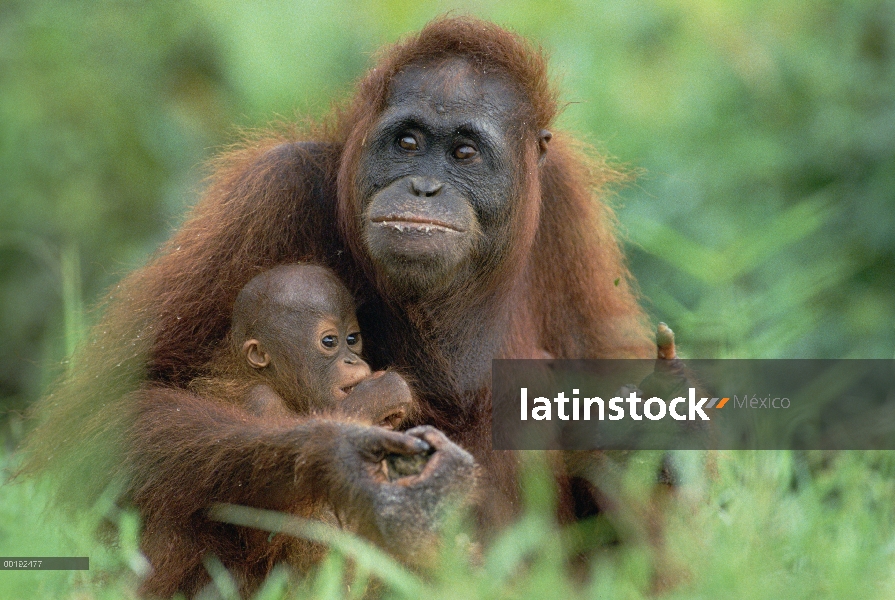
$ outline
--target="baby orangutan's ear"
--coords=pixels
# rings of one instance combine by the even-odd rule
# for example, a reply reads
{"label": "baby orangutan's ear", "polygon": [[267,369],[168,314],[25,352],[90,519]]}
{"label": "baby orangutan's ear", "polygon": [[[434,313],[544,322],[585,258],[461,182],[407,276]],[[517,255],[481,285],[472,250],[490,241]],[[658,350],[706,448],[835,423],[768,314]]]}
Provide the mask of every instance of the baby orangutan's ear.
{"label": "baby orangutan's ear", "polygon": [[270,363],[270,356],[263,348],[259,340],[253,338],[246,341],[243,345],[243,352],[249,365],[253,368],[260,369],[267,367]]}

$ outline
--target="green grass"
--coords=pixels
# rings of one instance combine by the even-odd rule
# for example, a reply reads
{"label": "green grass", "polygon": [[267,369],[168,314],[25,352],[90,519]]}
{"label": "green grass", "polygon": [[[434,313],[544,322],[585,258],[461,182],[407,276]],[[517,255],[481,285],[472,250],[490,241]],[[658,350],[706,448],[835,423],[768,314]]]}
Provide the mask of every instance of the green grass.
{"label": "green grass", "polygon": [[[270,600],[289,598],[356,598],[375,585],[386,598],[624,598],[716,599],[721,598],[890,598],[895,593],[893,505],[895,494],[895,453],[879,452],[761,452],[678,453],[674,456],[684,481],[665,509],[665,569],[678,583],[659,593],[651,586],[655,547],[636,536],[656,456],[646,453],[637,456],[612,484],[619,513],[562,529],[552,520],[552,487],[542,474],[536,454],[530,454],[525,487],[527,509],[521,519],[478,552],[470,552],[469,537],[459,528],[447,536],[437,569],[426,577],[404,568],[365,541],[312,523],[261,511],[233,512],[223,518],[233,521],[251,517],[264,528],[280,530],[328,542],[333,549],[316,571],[298,583],[283,569],[275,571],[255,598]],[[48,489],[31,480],[0,486],[0,556],[66,555],[90,556],[90,572],[0,571],[0,598],[133,598],[145,563],[137,550],[139,522],[135,514],[116,510],[108,498],[75,517],[64,517],[46,508]],[[232,580],[213,556],[205,562],[222,597],[232,597]],[[100,545],[94,535],[104,516],[118,524],[117,538]],[[571,569],[570,556],[583,546],[590,546],[587,564]],[[610,529],[620,532],[621,544],[599,544]],[[3,462],[8,469],[15,458],[6,453]]]}

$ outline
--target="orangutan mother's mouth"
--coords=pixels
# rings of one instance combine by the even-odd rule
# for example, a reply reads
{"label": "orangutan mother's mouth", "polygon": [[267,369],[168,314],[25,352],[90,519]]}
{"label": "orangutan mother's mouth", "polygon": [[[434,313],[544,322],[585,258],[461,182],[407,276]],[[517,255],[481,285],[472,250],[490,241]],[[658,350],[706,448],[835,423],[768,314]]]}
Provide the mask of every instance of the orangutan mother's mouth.
{"label": "orangutan mother's mouth", "polygon": [[454,224],[434,219],[421,217],[403,216],[386,216],[371,219],[372,222],[384,227],[391,227],[400,231],[421,232],[425,233],[438,232],[451,232],[462,233],[466,230]]}

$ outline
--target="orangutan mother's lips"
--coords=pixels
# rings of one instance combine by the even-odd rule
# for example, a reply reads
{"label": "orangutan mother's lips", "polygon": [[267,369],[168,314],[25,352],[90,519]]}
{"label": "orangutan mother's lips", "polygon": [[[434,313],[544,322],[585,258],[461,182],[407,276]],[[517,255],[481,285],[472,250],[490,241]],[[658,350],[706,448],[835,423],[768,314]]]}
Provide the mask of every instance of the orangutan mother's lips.
{"label": "orangutan mother's lips", "polygon": [[457,225],[435,219],[413,216],[387,216],[383,217],[376,217],[370,220],[384,227],[392,227],[400,231],[409,231],[429,233],[435,231],[464,233],[465,229]]}

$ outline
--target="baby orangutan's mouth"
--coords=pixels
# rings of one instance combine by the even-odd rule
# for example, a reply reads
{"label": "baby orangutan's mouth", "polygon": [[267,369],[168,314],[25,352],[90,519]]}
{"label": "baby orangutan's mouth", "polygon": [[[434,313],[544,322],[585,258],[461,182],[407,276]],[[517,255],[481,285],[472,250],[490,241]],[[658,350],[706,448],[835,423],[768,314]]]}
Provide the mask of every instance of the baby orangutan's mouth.
{"label": "baby orangutan's mouth", "polygon": [[350,394],[356,386],[356,384],[352,385],[340,388],[340,391],[346,396]]}

